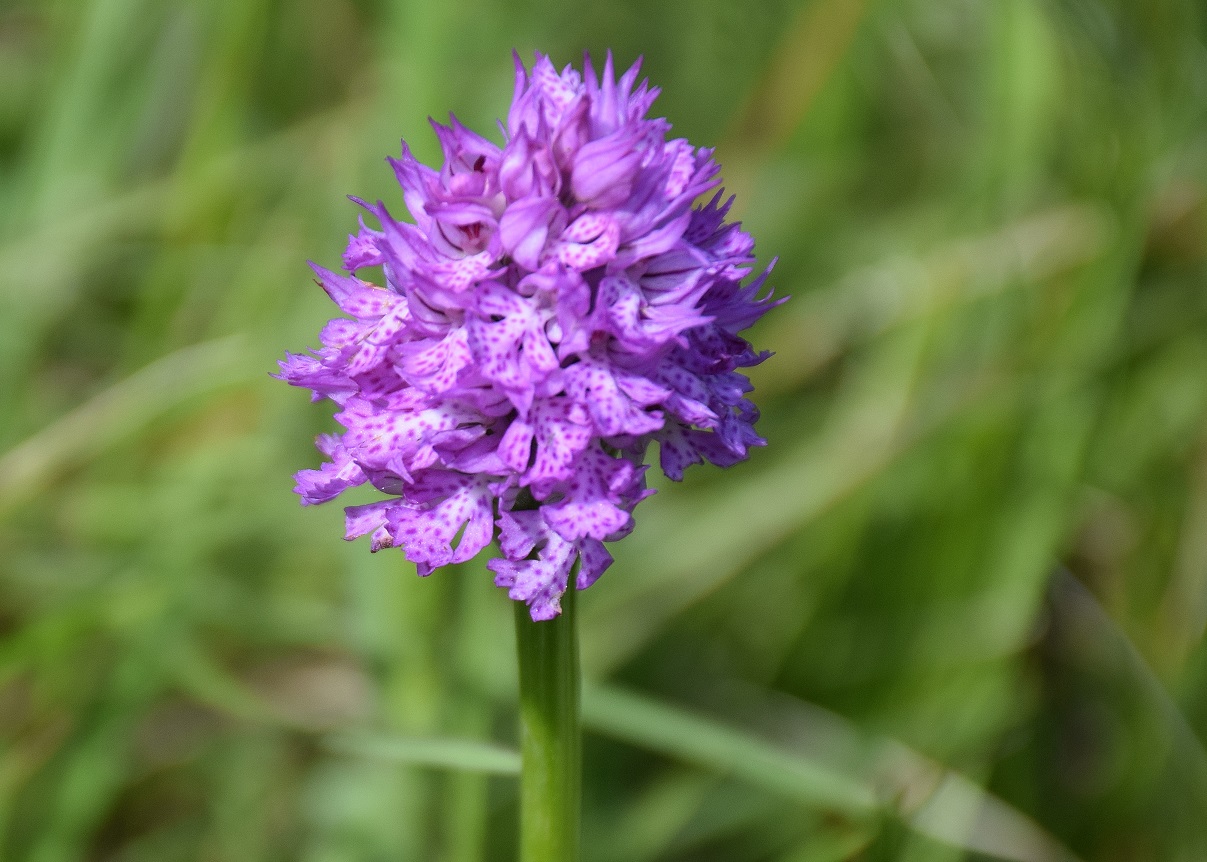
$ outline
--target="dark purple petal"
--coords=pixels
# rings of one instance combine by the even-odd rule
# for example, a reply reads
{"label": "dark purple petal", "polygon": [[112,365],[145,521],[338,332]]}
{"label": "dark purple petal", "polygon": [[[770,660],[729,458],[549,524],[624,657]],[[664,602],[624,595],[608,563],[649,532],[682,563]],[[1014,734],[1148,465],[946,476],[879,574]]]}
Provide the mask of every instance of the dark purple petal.
{"label": "dark purple petal", "polygon": [[592,539],[585,539],[579,542],[580,554],[580,566],[576,581],[576,589],[585,590],[595,582],[599,577],[613,562],[613,557],[606,549],[603,543]]}
{"label": "dark purple petal", "polygon": [[687,436],[683,426],[676,422],[668,422],[659,436],[660,458],[660,466],[667,477],[677,482],[682,480],[685,470],[691,465],[703,463],[704,459],[699,450]]}

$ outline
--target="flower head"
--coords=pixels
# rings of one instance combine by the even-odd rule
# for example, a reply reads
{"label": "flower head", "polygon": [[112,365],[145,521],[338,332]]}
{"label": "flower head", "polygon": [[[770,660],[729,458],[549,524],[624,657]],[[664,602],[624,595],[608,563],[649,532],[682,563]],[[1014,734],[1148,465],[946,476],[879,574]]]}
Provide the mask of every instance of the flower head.
{"label": "flower head", "polygon": [[[358,202],[376,219],[348,239],[343,275],[315,266],[319,283],[345,315],[323,328],[320,349],[282,361],[280,378],[337,403],[344,434],[319,437],[323,466],[296,474],[303,505],[327,502],[349,487],[370,483],[387,496],[378,502],[347,508],[347,539],[370,535],[373,550],[399,546],[424,576],[437,567],[470,559],[497,537],[502,555],[487,564],[513,599],[526,601],[535,620],[554,617],[577,562],[576,588],[588,587],[613,561],[604,545],[631,532],[633,508],[647,496],[644,462],[651,442],[657,442],[660,467],[676,481],[692,463],[734,464],[763,441],[752,428],[759,413],[746,396],[751,386],[740,370],[766,359],[737,334],[778,303],[761,290],[767,271],[743,285],[754,263],[752,238],[724,219],[730,203],[718,191],[703,205],[696,201],[719,184],[711,151],[668,136],[669,123],[646,116],[659,90],[637,81],[639,63],[616,79],[610,54],[600,76],[586,60],[583,75],[538,56],[530,73],[516,57],[515,92],[501,147],[456,122],[434,125],[445,159],[439,171],[419,163],[403,144],[401,159],[390,160],[414,224],[397,221],[382,203]],[[356,277],[358,269],[381,265],[387,283],[382,287]]]}

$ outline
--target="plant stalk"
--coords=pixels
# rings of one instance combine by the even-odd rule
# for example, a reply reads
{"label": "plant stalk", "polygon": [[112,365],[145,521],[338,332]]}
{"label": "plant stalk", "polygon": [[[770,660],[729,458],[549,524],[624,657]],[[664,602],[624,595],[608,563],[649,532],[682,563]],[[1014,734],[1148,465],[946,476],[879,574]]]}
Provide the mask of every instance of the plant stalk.
{"label": "plant stalk", "polygon": [[550,621],[533,622],[524,602],[515,602],[519,675],[521,756],[520,821],[520,862],[578,862],[580,842],[581,752],[580,680],[573,574],[562,600],[562,614]]}

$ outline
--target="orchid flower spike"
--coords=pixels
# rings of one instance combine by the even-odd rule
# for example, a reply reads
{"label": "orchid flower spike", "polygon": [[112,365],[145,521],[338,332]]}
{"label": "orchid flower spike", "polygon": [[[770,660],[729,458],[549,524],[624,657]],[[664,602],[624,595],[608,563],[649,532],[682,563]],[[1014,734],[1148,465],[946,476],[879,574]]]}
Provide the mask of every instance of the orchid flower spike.
{"label": "orchid flower spike", "polygon": [[[328,502],[349,488],[370,482],[385,498],[346,509],[346,539],[369,535],[373,550],[400,547],[421,574],[468,560],[497,539],[500,555],[488,562],[497,582],[537,620],[555,617],[576,564],[576,588],[588,588],[613,561],[605,546],[633,530],[633,508],[648,495],[645,459],[656,442],[660,467],[674,481],[693,463],[735,464],[760,444],[749,380],[739,371],[766,359],[738,334],[781,301],[762,289],[768,270],[747,281],[754,265],[753,240],[735,223],[728,223],[712,151],[669,136],[669,122],[646,117],[659,91],[638,78],[639,62],[616,78],[610,53],[598,75],[587,57],[582,74],[538,54],[531,71],[516,56],[515,89],[501,147],[453,120],[434,125],[445,162],[438,170],[419,163],[404,145],[399,159],[390,159],[413,223],[396,220],[383,204],[358,201],[377,223],[350,236],[340,274],[314,265],[319,283],[344,315],[326,324],[317,350],[281,361],[279,378],[336,403],[343,434],[320,436],[321,468],[298,472],[296,491],[306,505]],[[382,287],[359,278],[358,271],[379,265],[385,273]]]}

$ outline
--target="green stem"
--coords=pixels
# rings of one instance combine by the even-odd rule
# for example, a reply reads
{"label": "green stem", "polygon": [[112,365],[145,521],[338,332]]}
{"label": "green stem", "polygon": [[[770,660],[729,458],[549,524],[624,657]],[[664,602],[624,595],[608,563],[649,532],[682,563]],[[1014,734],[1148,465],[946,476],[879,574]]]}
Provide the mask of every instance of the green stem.
{"label": "green stem", "polygon": [[562,599],[562,614],[550,621],[533,622],[524,602],[515,602],[518,655],[521,729],[520,862],[579,862],[581,773],[580,683],[573,575],[569,587]]}

